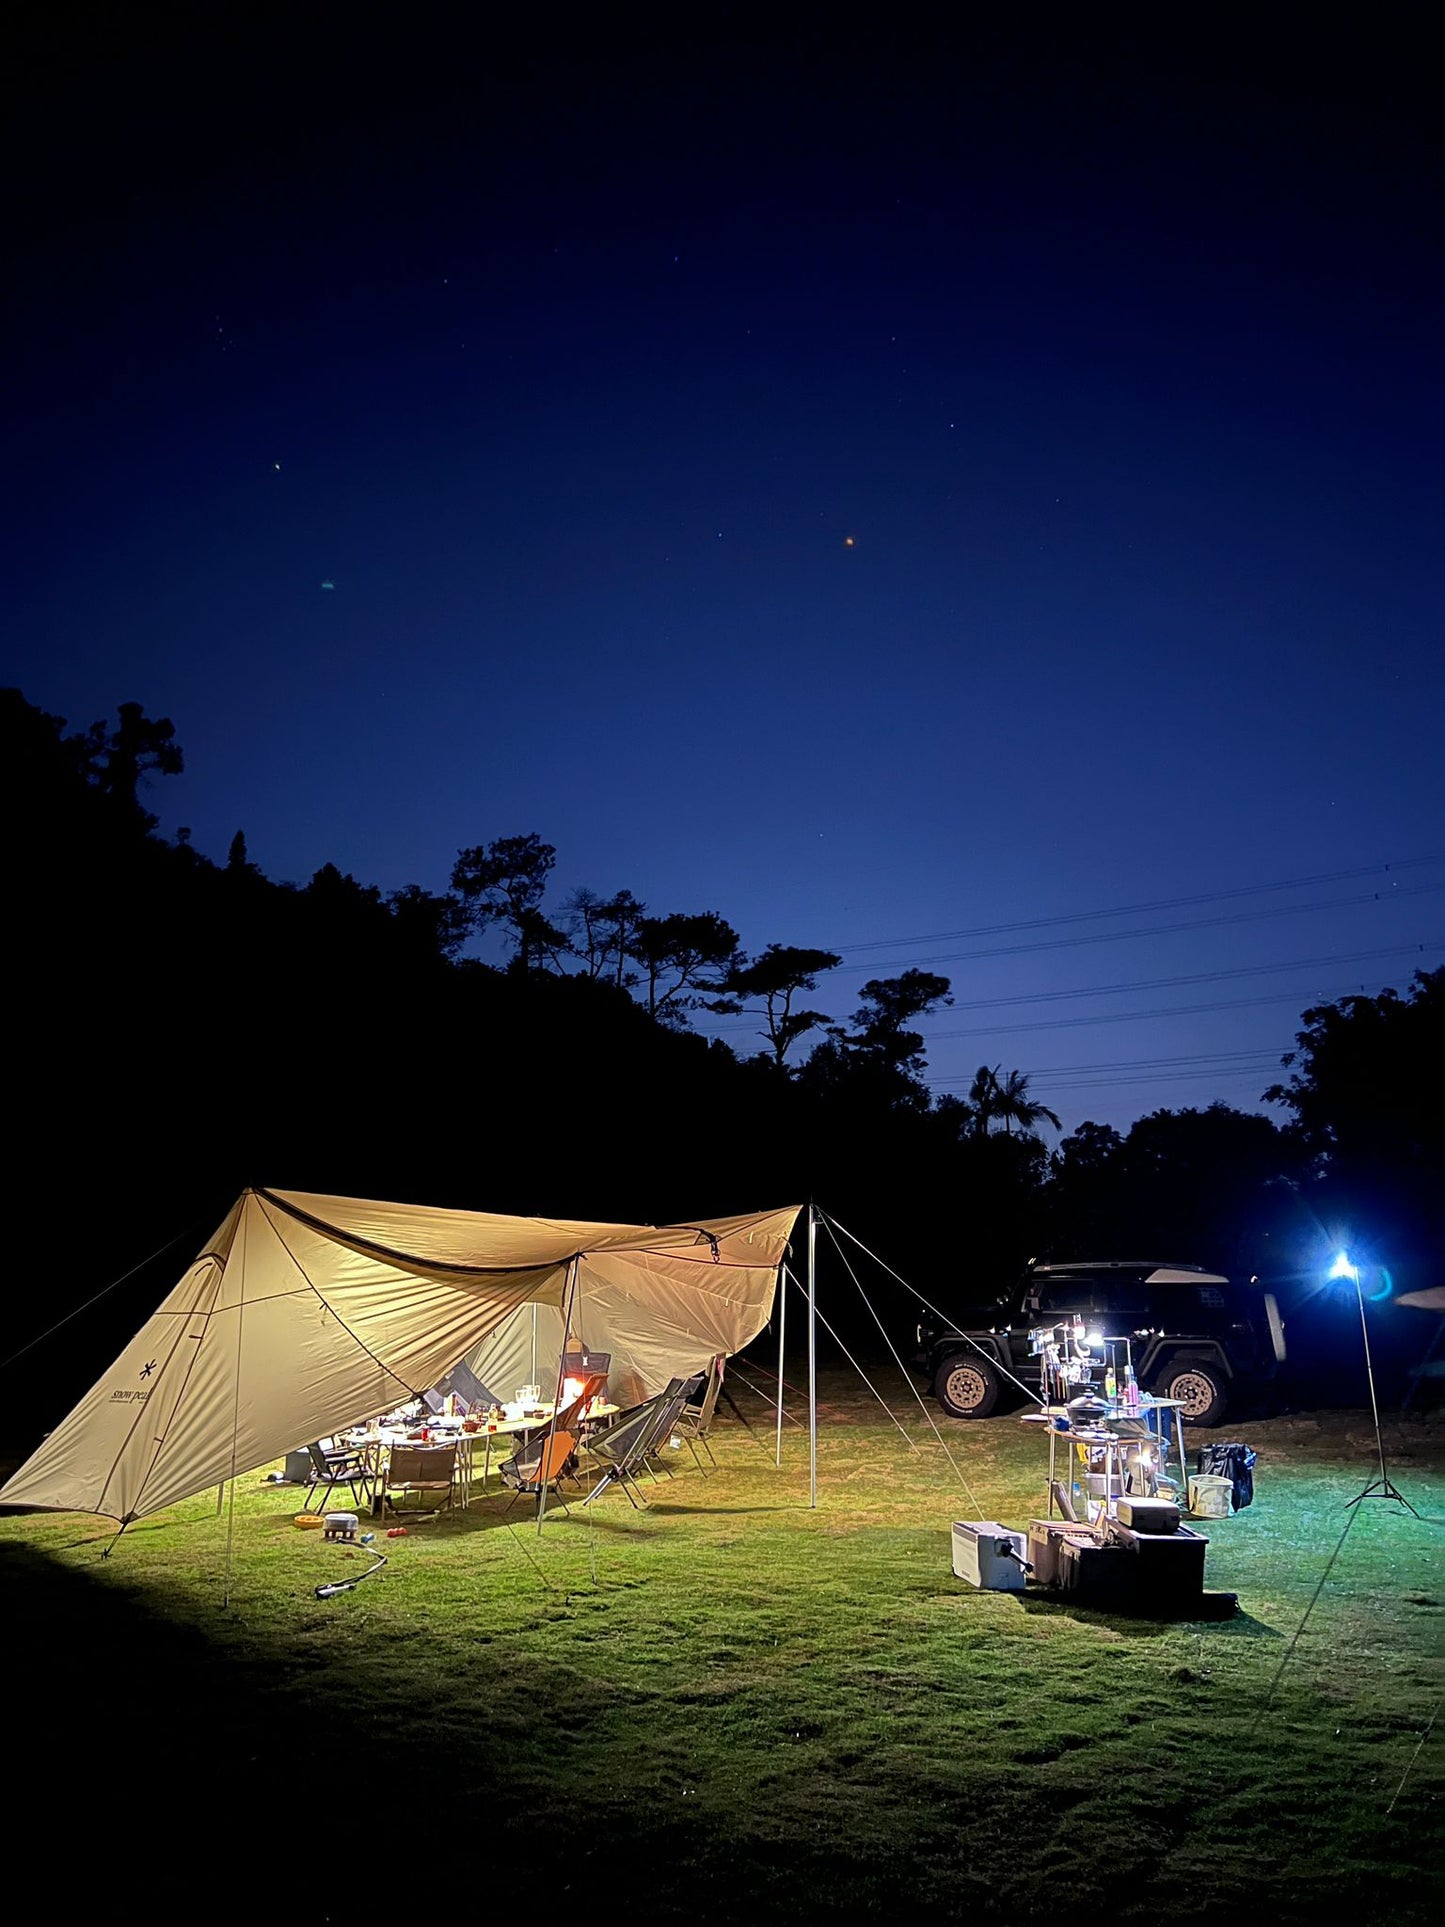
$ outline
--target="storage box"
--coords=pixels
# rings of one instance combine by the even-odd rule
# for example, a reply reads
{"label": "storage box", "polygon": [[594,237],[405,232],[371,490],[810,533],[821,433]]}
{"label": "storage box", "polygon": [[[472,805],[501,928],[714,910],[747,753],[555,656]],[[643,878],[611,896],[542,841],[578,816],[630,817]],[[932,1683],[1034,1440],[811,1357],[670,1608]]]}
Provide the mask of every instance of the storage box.
{"label": "storage box", "polygon": [[1027,1556],[1025,1535],[989,1521],[954,1522],[952,1529],[952,1568],[955,1575],[982,1589],[1020,1591],[1024,1589],[1026,1576],[1023,1562]]}
{"label": "storage box", "polygon": [[1064,1541],[1071,1538],[1082,1544],[1093,1545],[1097,1543],[1096,1535],[1089,1526],[1055,1519],[1043,1520],[1031,1520],[1029,1531],[1029,1556],[1034,1578],[1039,1585],[1054,1586],[1059,1584],[1060,1549]]}
{"label": "storage box", "polygon": [[1080,1604],[1103,1609],[1128,1610],[1134,1606],[1141,1562],[1121,1545],[1069,1539],[1060,1541],[1059,1582],[1060,1590],[1074,1596]]}
{"label": "storage box", "polygon": [[1135,1563],[1135,1603],[1140,1610],[1172,1611],[1202,1597],[1207,1537],[1184,1526],[1169,1534],[1138,1531],[1116,1520],[1109,1528],[1110,1543]]}
{"label": "storage box", "polygon": [[1116,1510],[1118,1520],[1135,1531],[1154,1535],[1172,1534],[1180,1527],[1181,1517],[1178,1505],[1162,1498],[1136,1497],[1124,1497],[1119,1500]]}

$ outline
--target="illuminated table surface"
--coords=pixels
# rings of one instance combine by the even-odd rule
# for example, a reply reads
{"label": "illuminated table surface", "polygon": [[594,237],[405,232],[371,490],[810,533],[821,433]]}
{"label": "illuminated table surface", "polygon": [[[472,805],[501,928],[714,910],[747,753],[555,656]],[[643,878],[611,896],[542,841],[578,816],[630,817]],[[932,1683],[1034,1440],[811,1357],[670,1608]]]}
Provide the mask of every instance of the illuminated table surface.
{"label": "illuminated table surface", "polygon": [[[456,1445],[457,1500],[464,1507],[472,1501],[474,1482],[484,1487],[491,1471],[493,1438],[513,1439],[543,1430],[550,1424],[554,1409],[549,1403],[518,1417],[483,1421],[470,1430],[457,1423],[430,1426],[359,1428],[344,1436],[349,1444],[363,1453],[369,1482],[377,1486],[392,1448],[410,1446],[432,1451]],[[622,1408],[606,1402],[593,1402],[581,1424],[587,1428],[615,1417]],[[478,1479],[474,1459],[477,1442],[484,1443],[484,1462]],[[430,1434],[425,1439],[416,1435],[423,1430]]]}

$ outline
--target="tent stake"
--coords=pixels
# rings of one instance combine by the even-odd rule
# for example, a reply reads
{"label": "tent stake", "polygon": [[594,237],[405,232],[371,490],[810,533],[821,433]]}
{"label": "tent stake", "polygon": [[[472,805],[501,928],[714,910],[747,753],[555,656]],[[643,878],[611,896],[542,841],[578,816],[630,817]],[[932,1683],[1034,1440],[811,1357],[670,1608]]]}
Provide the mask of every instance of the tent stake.
{"label": "tent stake", "polygon": [[808,1211],[808,1378],[810,1473],[810,1508],[817,1507],[817,1394],[816,1371],[816,1314],[815,1295],[816,1273],[816,1209],[810,1200]]}

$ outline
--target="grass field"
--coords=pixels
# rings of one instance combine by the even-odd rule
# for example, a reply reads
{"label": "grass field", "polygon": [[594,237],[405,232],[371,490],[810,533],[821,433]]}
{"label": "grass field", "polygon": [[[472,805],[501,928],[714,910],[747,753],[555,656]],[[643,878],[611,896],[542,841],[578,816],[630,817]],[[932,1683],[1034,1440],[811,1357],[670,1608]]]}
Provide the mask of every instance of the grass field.
{"label": "grass field", "polygon": [[[103,1562],[112,1527],[76,1514],[0,1517],[0,1602],[10,1674],[8,1847],[72,1905],[91,1895],[116,1917],[183,1905],[200,1920],[486,1919],[554,1914],[759,1923],[849,1911],[880,1919],[1142,1919],[1423,1922],[1439,1918],[1445,1721],[1426,1733],[1441,1698],[1445,1425],[1438,1416],[1388,1422],[1391,1472],[1422,1518],[1376,1501],[1345,1509],[1375,1469],[1368,1414],[1328,1412],[1238,1425],[1258,1453],[1254,1507],[1208,1526],[1207,1587],[1239,1594],[1239,1613],[1222,1623],[1161,1623],[1093,1614],[1038,1597],[974,1592],[950,1573],[950,1522],[980,1516],[1020,1526],[1043,1509],[1044,1446],[1016,1417],[943,1426],[968,1492],[914,1407],[905,1438],[855,1378],[840,1372],[822,1381],[818,1509],[808,1508],[806,1437],[790,1423],[776,1469],[769,1412],[739,1381],[713,1438],[720,1469],[704,1479],[684,1452],[641,1514],[616,1491],[537,1530],[525,1509],[480,1502],[382,1544],[390,1563],[356,1591],[318,1602],[316,1585],[355,1573],[368,1555],[292,1527],[301,1494],[246,1477],[220,1516],[214,1493],[137,1524]],[[228,1532],[233,1535],[229,1607],[221,1605]]]}

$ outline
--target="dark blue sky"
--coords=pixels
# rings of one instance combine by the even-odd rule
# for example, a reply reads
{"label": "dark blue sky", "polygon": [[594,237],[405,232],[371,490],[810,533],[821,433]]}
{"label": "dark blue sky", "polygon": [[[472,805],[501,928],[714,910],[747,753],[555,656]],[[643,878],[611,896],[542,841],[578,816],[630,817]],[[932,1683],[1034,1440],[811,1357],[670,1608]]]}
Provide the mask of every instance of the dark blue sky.
{"label": "dark blue sky", "polygon": [[[1025,1069],[1067,1125],[1219,1098],[1254,1106],[1308,1001],[1406,980],[1445,954],[1445,771],[1440,638],[1441,176],[1421,35],[1320,41],[1216,17],[1199,45],[1104,26],[956,38],[759,28],[727,9],[708,32],[559,14],[479,48],[462,11],[393,32],[340,11],[249,13],[234,26],[59,9],[39,23],[15,85],[5,678],[79,728],[131,698],[174,719],[188,769],[151,800],[218,860],[238,827],[268,875],[301,881],[329,860],[369,883],[444,888],[457,847],[533,829],[558,848],[554,906],[577,884],[634,890],[655,911],[717,909],[755,950],[772,940],[844,950],[817,1002],[844,1016],[866,976],[927,964],[952,977],[957,1006],[930,1021],[930,1076],[958,1089],[981,1061]],[[707,1020],[746,1047],[746,1022]]]}

